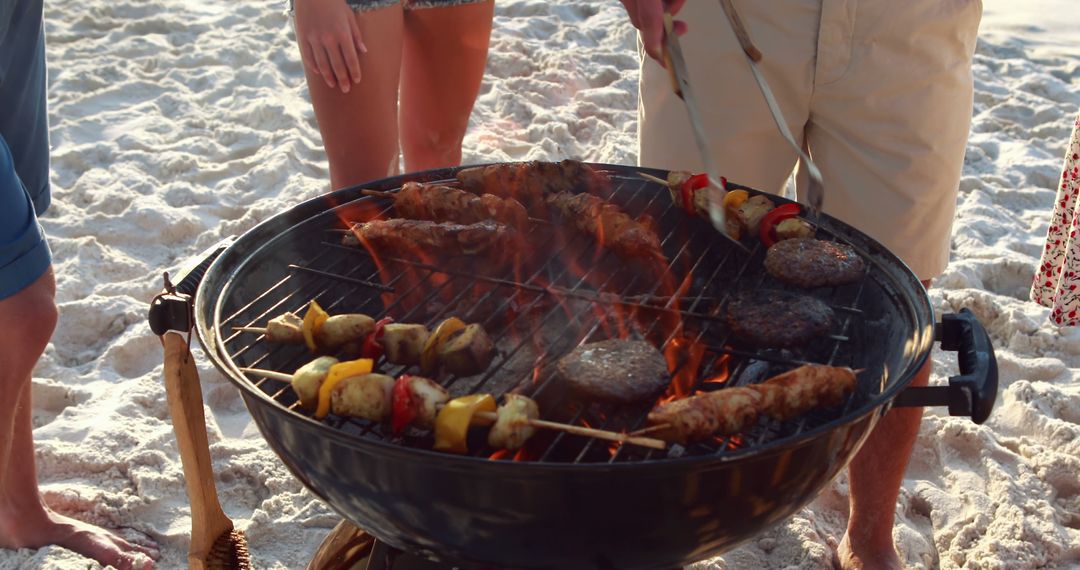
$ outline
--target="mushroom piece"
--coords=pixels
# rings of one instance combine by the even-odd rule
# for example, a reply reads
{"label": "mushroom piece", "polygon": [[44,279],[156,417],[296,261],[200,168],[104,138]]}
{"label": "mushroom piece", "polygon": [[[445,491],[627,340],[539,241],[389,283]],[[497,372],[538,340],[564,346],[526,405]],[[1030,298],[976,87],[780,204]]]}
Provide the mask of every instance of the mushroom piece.
{"label": "mushroom piece", "polygon": [[375,323],[372,318],[363,314],[354,313],[329,316],[316,333],[316,344],[322,349],[329,351],[336,350],[352,342],[361,341],[374,330]]}
{"label": "mushroom piece", "polygon": [[495,423],[490,430],[488,436],[488,442],[492,447],[513,450],[520,449],[535,432],[536,428],[530,425],[530,420],[539,418],[539,408],[535,401],[528,397],[511,393],[505,396],[505,401],[498,409]]}
{"label": "mushroom piece", "polygon": [[337,415],[362,418],[378,422],[389,418],[391,414],[392,392],[394,381],[392,377],[380,374],[370,373],[342,379],[332,390],[330,396],[330,407],[332,412]]}
{"label": "mushroom piece", "polygon": [[475,375],[487,369],[493,359],[495,351],[493,343],[481,325],[474,323],[450,335],[444,343],[438,348],[439,360],[444,370],[452,374],[463,376]]}
{"label": "mushroom piece", "polygon": [[380,341],[387,361],[396,364],[410,365],[419,364],[424,346],[429,336],[428,330],[421,324],[388,323],[384,326],[382,339]]}
{"label": "mushroom piece", "polygon": [[292,375],[291,386],[297,395],[304,410],[312,413],[317,407],[319,389],[328,374],[330,367],[339,362],[337,358],[329,356],[320,356],[301,367]]}

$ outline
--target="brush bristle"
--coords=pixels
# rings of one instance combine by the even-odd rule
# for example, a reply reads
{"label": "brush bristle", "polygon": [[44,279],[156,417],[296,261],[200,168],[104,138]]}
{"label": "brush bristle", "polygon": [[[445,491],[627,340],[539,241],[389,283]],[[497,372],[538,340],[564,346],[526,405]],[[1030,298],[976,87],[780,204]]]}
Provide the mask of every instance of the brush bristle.
{"label": "brush bristle", "polygon": [[234,529],[220,535],[215,542],[207,559],[207,568],[211,570],[251,570],[251,565],[246,538],[242,531]]}

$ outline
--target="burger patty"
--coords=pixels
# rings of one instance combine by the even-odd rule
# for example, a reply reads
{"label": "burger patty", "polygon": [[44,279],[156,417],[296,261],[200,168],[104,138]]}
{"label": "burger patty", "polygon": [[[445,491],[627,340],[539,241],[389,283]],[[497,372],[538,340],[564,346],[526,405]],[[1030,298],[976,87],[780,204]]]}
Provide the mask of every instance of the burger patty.
{"label": "burger patty", "polygon": [[816,337],[828,333],[834,323],[834,314],[831,308],[821,301],[808,295],[778,290],[747,290],[735,294],[728,304],[726,310],[726,319],[732,333],[730,338],[734,342],[749,344],[761,347],[772,347],[781,348],[804,345]]}
{"label": "burger patty", "polygon": [[600,400],[622,403],[631,403],[654,398],[670,384],[666,362],[659,351],[646,341],[613,339],[581,345],[559,360],[556,366],[559,377],[575,391]]}
{"label": "burger patty", "polygon": [[806,288],[841,285],[857,281],[865,271],[865,262],[849,245],[813,238],[794,238],[777,242],[767,249],[764,265],[768,273],[781,281]]}

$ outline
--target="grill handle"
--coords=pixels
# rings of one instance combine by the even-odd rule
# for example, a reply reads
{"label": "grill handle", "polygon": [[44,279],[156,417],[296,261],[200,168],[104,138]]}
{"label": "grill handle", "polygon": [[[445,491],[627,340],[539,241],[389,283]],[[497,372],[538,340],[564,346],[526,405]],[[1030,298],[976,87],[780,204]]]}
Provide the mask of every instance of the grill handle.
{"label": "grill handle", "polygon": [[957,352],[960,375],[950,376],[948,386],[915,387],[906,389],[894,399],[893,405],[899,407],[948,406],[951,416],[970,416],[975,423],[982,424],[989,417],[996,399],[998,388],[998,369],[995,354],[986,330],[969,309],[963,308],[959,313],[944,315],[935,330],[935,338],[941,345],[942,350]]}
{"label": "grill handle", "polygon": [[231,237],[223,240],[205,251],[200,255],[179,268],[175,274],[179,282],[173,282],[167,273],[165,290],[152,301],[148,315],[149,327],[159,337],[171,330],[185,334],[191,331],[194,321],[192,315],[193,297],[203,277],[210,266],[232,241]]}

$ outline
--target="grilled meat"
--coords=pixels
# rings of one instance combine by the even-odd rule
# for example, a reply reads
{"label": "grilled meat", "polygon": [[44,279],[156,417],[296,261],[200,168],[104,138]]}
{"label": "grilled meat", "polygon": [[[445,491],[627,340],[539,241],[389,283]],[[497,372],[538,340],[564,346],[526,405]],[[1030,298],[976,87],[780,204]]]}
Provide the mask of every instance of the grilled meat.
{"label": "grilled meat", "polygon": [[841,403],[846,395],[856,388],[856,374],[850,368],[808,364],[771,378],[763,383],[755,386],[763,395],[762,412],[783,422],[815,408],[833,406]]}
{"label": "grilled meat", "polygon": [[570,159],[557,162],[548,162],[536,161],[498,164],[462,169],[457,174],[457,178],[467,190],[478,194],[487,193],[506,198],[516,198],[530,208],[542,206],[547,196],[554,193],[578,190],[596,192],[608,186],[610,182],[606,175],[596,171],[582,162]]}
{"label": "grilled meat", "polygon": [[764,265],[769,274],[784,282],[807,288],[842,285],[860,280],[865,268],[865,262],[849,245],[804,237],[780,241],[770,246],[766,253]]}
{"label": "grilled meat", "polygon": [[351,233],[344,236],[342,241],[344,245],[355,246],[365,244],[380,253],[387,252],[397,255],[426,258],[467,256],[485,254],[501,257],[520,249],[518,234],[506,225],[485,221],[467,225],[448,223],[439,223],[425,220],[391,219],[356,223],[350,226]]}
{"label": "grilled meat", "polygon": [[555,208],[579,231],[592,237],[622,258],[643,258],[651,260],[664,260],[659,238],[650,228],[632,218],[617,206],[599,197],[589,194],[572,194],[568,192],[560,192],[547,197],[548,203]]}
{"label": "grilled meat", "polygon": [[723,389],[700,394],[665,404],[654,409],[648,416],[648,424],[667,427],[654,433],[655,437],[683,444],[708,438],[714,435],[728,435],[737,433],[751,427],[762,414],[784,421],[816,408],[836,405],[856,387],[855,372],[849,368],[807,364],[769,379],[761,384]]}
{"label": "grilled meat", "polygon": [[646,341],[614,339],[580,345],[558,361],[556,368],[560,378],[576,391],[599,400],[627,403],[637,402],[654,398],[668,386],[670,379],[665,360],[658,350]]}
{"label": "grilled meat", "polygon": [[491,220],[516,228],[524,228],[528,222],[528,215],[523,205],[513,198],[504,198],[486,193],[478,195],[461,189],[443,185],[430,185],[413,182],[409,182],[404,184],[399,192],[392,194],[395,210],[400,217],[411,219],[468,224]]}
{"label": "grilled meat", "polygon": [[788,347],[802,345],[829,331],[834,321],[834,313],[826,304],[811,296],[779,290],[747,290],[735,294],[726,307],[726,319],[731,331],[732,341],[763,347]]}
{"label": "grilled meat", "polygon": [[301,317],[291,312],[286,312],[268,321],[265,335],[270,342],[289,344],[302,344],[304,340],[302,329],[303,321]]}
{"label": "grilled meat", "polygon": [[729,388],[697,395],[671,402],[660,407],[649,413],[648,422],[653,425],[668,425],[663,431],[652,433],[654,437],[683,444],[704,439],[715,434],[734,434],[744,430],[754,423],[759,415],[764,397],[754,386]]}

